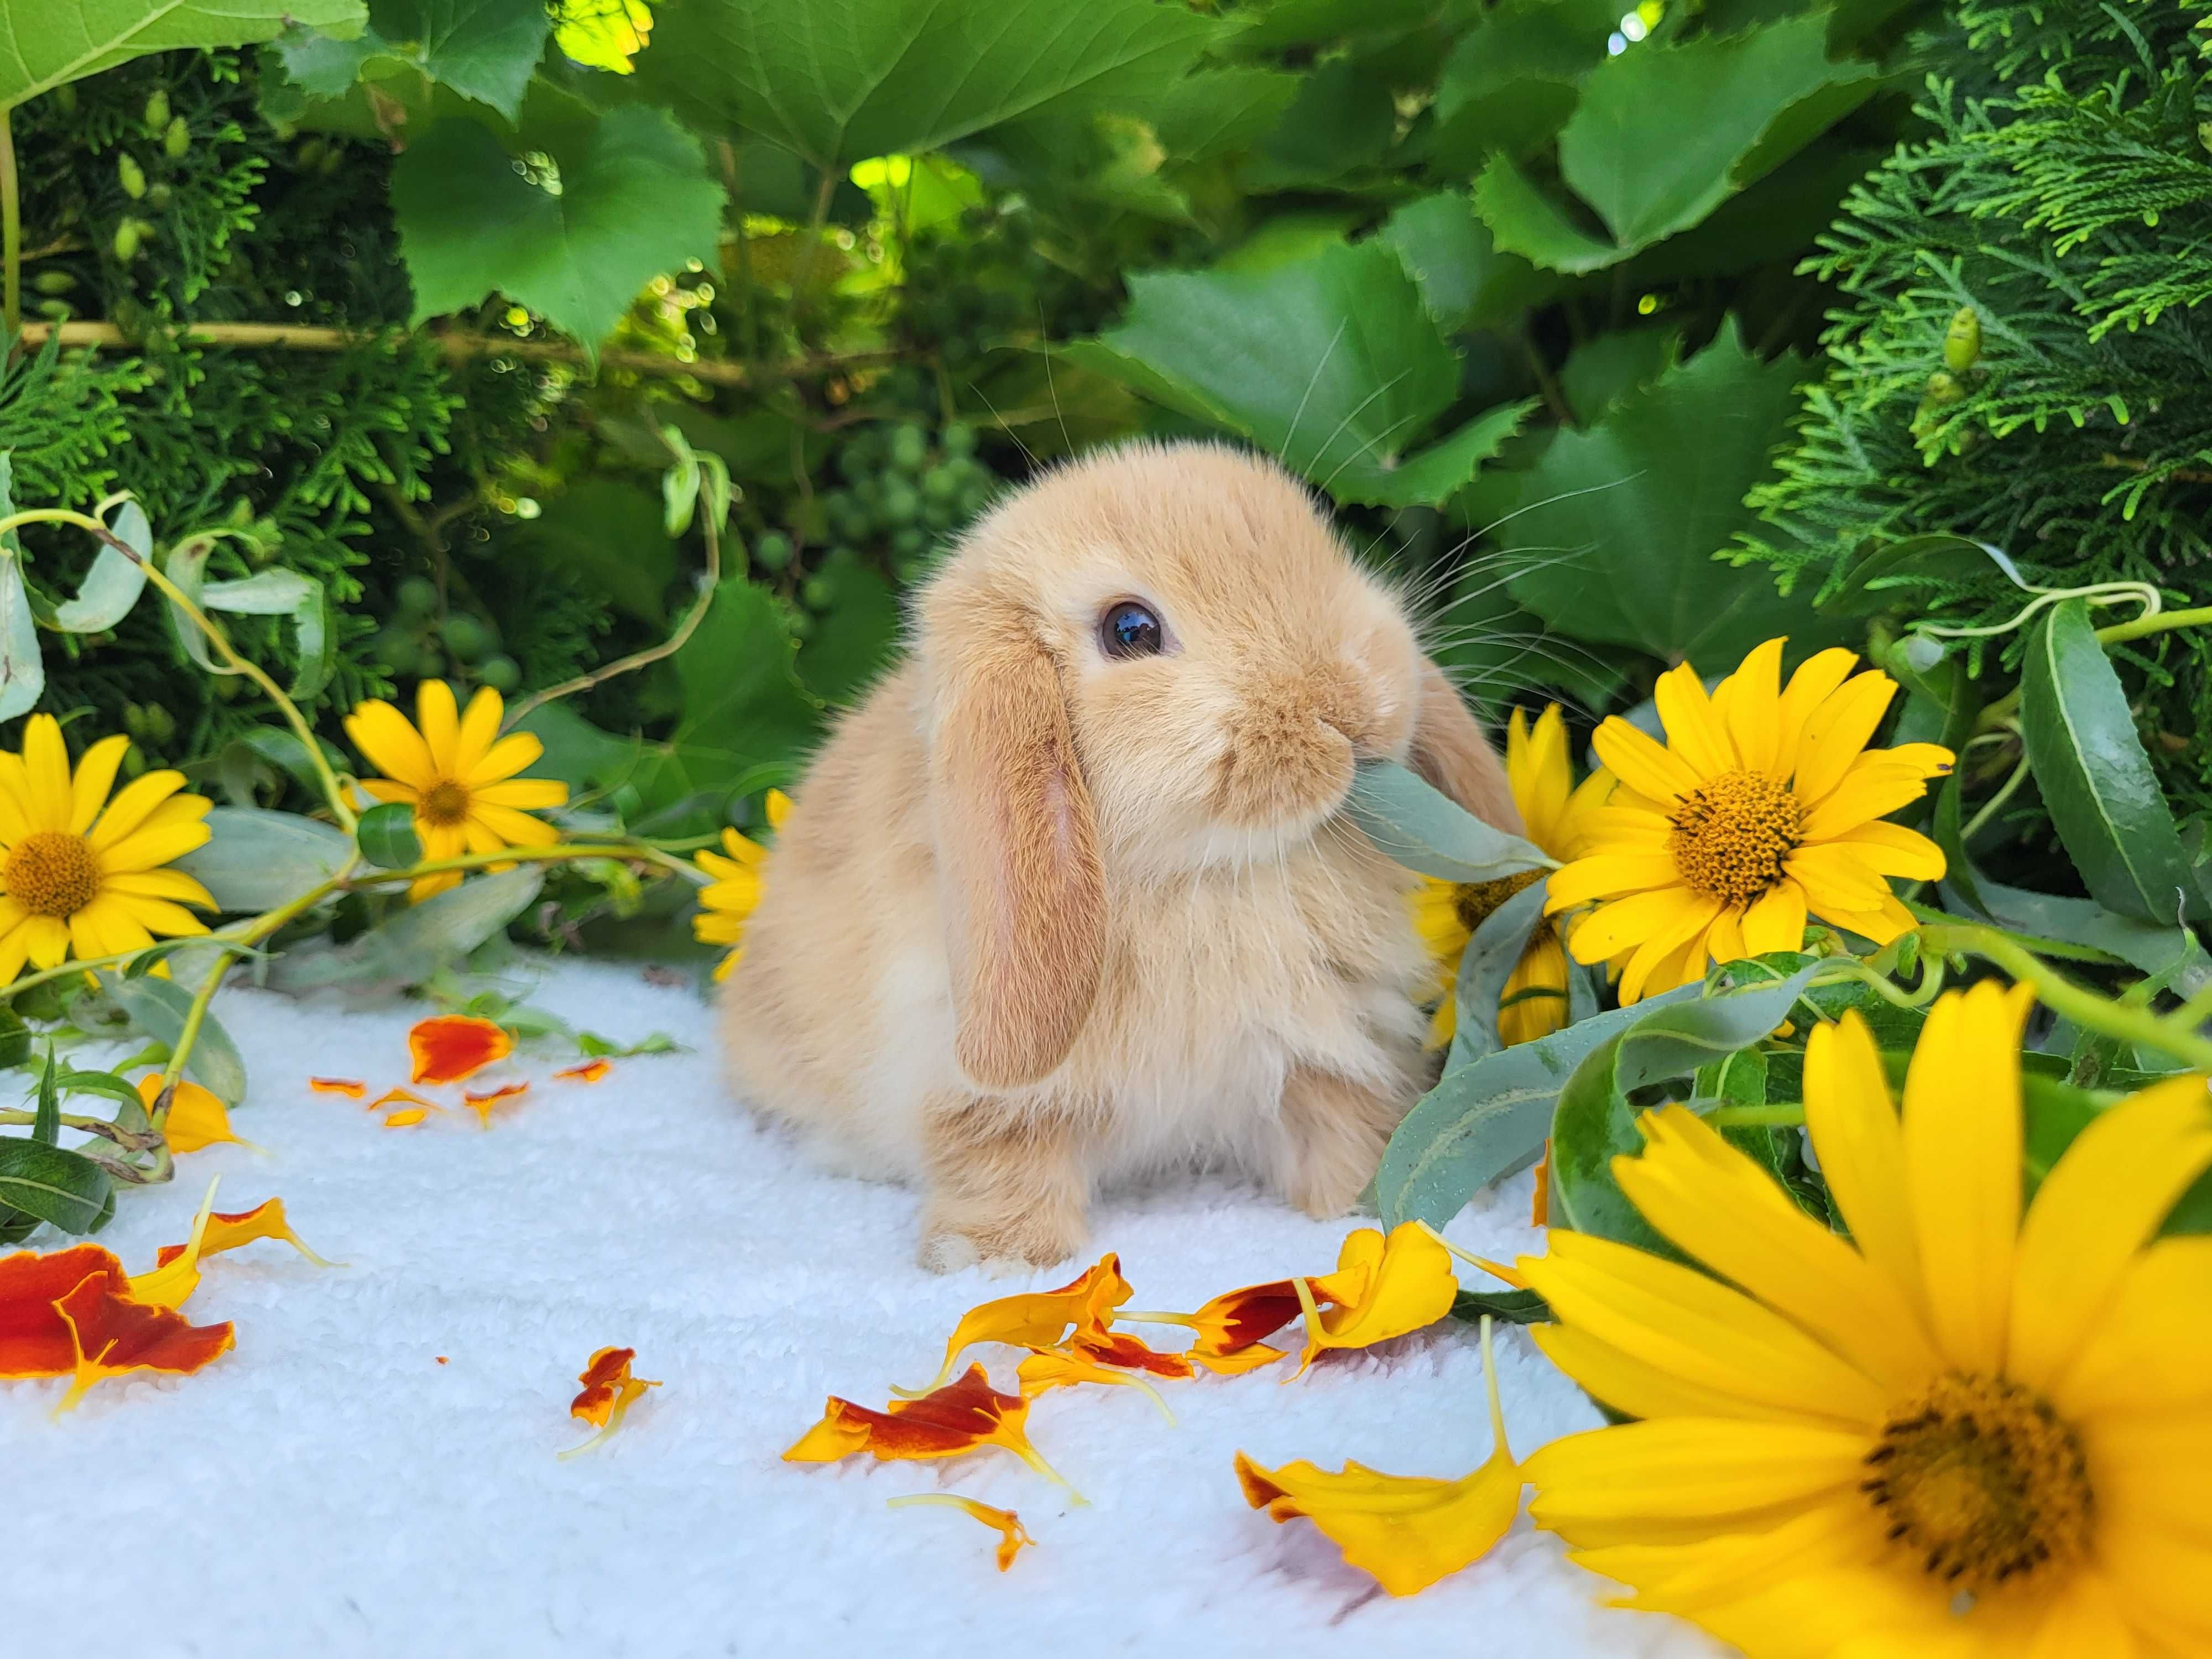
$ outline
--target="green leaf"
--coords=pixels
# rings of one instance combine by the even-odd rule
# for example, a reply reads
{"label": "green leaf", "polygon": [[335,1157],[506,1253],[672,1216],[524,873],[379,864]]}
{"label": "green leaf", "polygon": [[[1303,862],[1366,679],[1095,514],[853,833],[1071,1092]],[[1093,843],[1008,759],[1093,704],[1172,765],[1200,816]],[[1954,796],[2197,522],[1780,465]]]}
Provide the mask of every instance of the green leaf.
{"label": "green leaf", "polygon": [[76,596],[56,607],[53,624],[62,631],[83,634],[101,632],[112,628],[130,612],[147,583],[146,562],[152,551],[151,529],[143,510],[136,501],[127,501],[120,507],[110,530],[139,555],[135,561],[103,542]]}
{"label": "green leaf", "polygon": [[413,806],[407,802],[390,802],[379,805],[359,816],[355,839],[365,860],[380,868],[389,870],[406,869],[422,860],[422,843],[415,824]]}
{"label": "green leaf", "polygon": [[312,699],[326,685],[333,666],[331,657],[332,615],[327,592],[321,581],[290,569],[268,568],[242,579],[204,584],[198,597],[203,609],[239,614],[289,617],[293,620],[298,666],[287,694],[296,699]]}
{"label": "green leaf", "polygon": [[1609,58],[1589,72],[1573,114],[1559,133],[1559,175],[1610,232],[1610,240],[1579,231],[1501,155],[1486,168],[1476,195],[1502,246],[1555,269],[1580,271],[1601,268],[1700,222],[1729,197],[1777,167],[1870,95],[1881,78],[1873,65],[1853,60],[1833,64],[1826,58],[1826,21],[1815,14],[1729,34],[1705,34],[1681,43],[1645,42]]}
{"label": "green leaf", "polygon": [[0,550],[0,720],[12,720],[32,710],[44,692],[46,678],[31,601],[24,582],[20,553]]}
{"label": "green leaf", "polygon": [[[168,1046],[173,1054],[179,1044],[195,993],[173,980],[147,977],[103,981],[103,987],[141,1032]],[[241,1103],[247,1091],[247,1076],[239,1049],[210,1012],[204,1017],[184,1071],[231,1107]]]}
{"label": "green leaf", "polygon": [[290,23],[341,28],[358,27],[367,15],[360,0],[58,0],[55,3],[10,5],[8,27],[0,38],[0,112],[51,89],[146,54],[179,49],[228,46],[274,40]]}
{"label": "green leaf", "polygon": [[1299,76],[1274,69],[1254,66],[1203,70],[1174,84],[1157,102],[1153,125],[1158,141],[1169,157],[1177,163],[1196,163],[1248,150],[1275,127],[1298,90]]}
{"label": "green leaf", "polygon": [[1583,1057],[1654,1009],[1699,996],[1703,987],[1688,985],[1637,1006],[1591,1016],[1541,1039],[1503,1049],[1450,1070],[1411,1111],[1390,1139],[1376,1180],[1378,1212],[1389,1226],[1416,1218],[1442,1226],[1477,1192],[1534,1160],[1552,1127],[1560,1091]]}
{"label": "green leaf", "polygon": [[[796,677],[793,643],[774,598],[753,582],[726,580],[717,591],[700,627],[672,659],[684,696],[684,715],[672,736],[672,753],[664,763],[673,774],[641,785],[659,799],[672,799],[683,786],[732,793],[744,774],[765,763],[792,763],[811,745],[820,730],[821,705]],[[717,800],[717,812],[728,798],[726,792]]]}
{"label": "green leaf", "polygon": [[708,175],[699,142],[659,110],[628,106],[546,140],[559,170],[558,193],[520,172],[492,134],[472,122],[445,122],[408,148],[393,167],[390,195],[416,296],[414,322],[472,307],[495,290],[538,313],[590,349],[597,347],[650,279],[695,258],[716,263],[724,193]]}
{"label": "green leaf", "polygon": [[1560,285],[1555,275],[1539,271],[1522,258],[1498,252],[1490,230],[1463,191],[1443,191],[1412,201],[1394,211],[1372,240],[1395,248],[1419,288],[1429,312],[1446,331],[1493,325],[1512,318],[1548,297]]}
{"label": "green leaf", "polygon": [[210,840],[175,860],[174,867],[202,882],[223,911],[253,915],[282,906],[338,873],[354,852],[349,839],[335,827],[296,814],[258,809],[216,806],[206,815]]}
{"label": "green leaf", "polygon": [[37,1143],[50,1146],[58,1145],[60,1127],[58,1107],[59,1097],[52,1048],[50,1042],[40,1075],[32,1138]]}
{"label": "green leaf", "polygon": [[[544,504],[540,516],[505,532],[500,542],[500,557],[548,562],[574,572],[620,611],[657,629],[668,625],[665,596],[677,574],[677,550],[664,526],[661,504],[637,486],[607,477],[588,477]],[[790,422],[774,416],[782,448],[783,477],[788,479]]]}
{"label": "green leaf", "polygon": [[1452,1316],[1474,1324],[1486,1316],[1501,1322],[1522,1325],[1551,1322],[1555,1317],[1544,1298],[1534,1291],[1512,1290],[1492,1291],[1477,1291],[1462,1289],[1457,1292],[1451,1311]]}
{"label": "green leaf", "polygon": [[1504,1047],[1499,1036],[1500,1005],[1507,982],[1542,920],[1548,882],[1540,879],[1498,907],[1477,927],[1462,956],[1454,992],[1456,1024],[1448,1065],[1455,1067]]}
{"label": "green leaf", "polygon": [[2055,828],[2093,896],[2108,909],[2167,924],[2206,915],[2208,900],[2195,881],[2169,808],[2137,733],[2125,692],[2095,635],[2085,599],[2073,599],[2054,605],[2032,631],[2023,666],[2021,705],[2023,740],[2033,775]]}
{"label": "green leaf", "polygon": [[913,3],[913,0],[688,0],[658,11],[651,48],[639,58],[635,79],[644,96],[670,103],[695,126],[732,125],[784,148],[838,176],[857,159],[937,149],[989,127],[1043,112],[1116,107],[1139,112],[1174,88],[1220,27],[1184,8],[1144,0],[998,0],[998,3]]}
{"label": "green leaf", "polygon": [[1790,356],[1763,364],[1747,351],[1735,320],[1705,350],[1626,397],[1589,430],[1561,431],[1522,478],[1517,514],[1498,529],[1496,538],[1521,568],[1509,583],[1513,597],[1573,639],[1632,646],[1666,660],[1688,659],[1707,674],[1729,672],[1759,641],[1784,634],[1800,654],[1844,637],[1844,624],[1819,621],[1803,599],[1779,596],[1767,569],[1732,568],[1711,556],[1754,518],[1741,504],[1747,490],[1771,473],[1771,454],[1787,439],[1799,366]]}
{"label": "green leaf", "polygon": [[30,1139],[0,1138],[0,1205],[50,1224],[65,1232],[81,1236],[96,1231],[112,1214],[112,1187],[109,1176],[93,1162],[75,1152]]}
{"label": "green leaf", "polygon": [[1553,869],[1557,863],[1532,842],[1489,826],[1403,766],[1387,761],[1361,762],[1344,810],[1385,855],[1407,868],[1451,881],[1480,883],[1535,869]]}
{"label": "green leaf", "polygon": [[813,633],[799,647],[795,662],[799,678],[828,705],[841,706],[858,700],[897,653],[901,612],[897,594],[873,567],[850,549],[840,548],[821,564],[817,573],[836,585],[836,602],[817,619]]}
{"label": "green leaf", "polygon": [[1365,33],[1407,27],[1419,21],[1434,10],[1434,0],[1275,0],[1273,4],[1238,9],[1236,17],[1249,20],[1225,43],[1227,48],[1238,52],[1278,51],[1288,47],[1309,46]]}
{"label": "green leaf", "polygon": [[1663,1081],[1689,1077],[1699,1069],[1760,1041],[1790,1017],[1796,1001],[1821,963],[1814,960],[1778,981],[1747,985],[1650,1012],[1623,1035],[1616,1066],[1617,1080],[1623,1091],[1632,1091]]}
{"label": "green leaf", "polygon": [[478,876],[416,904],[395,903],[382,921],[339,947],[296,947],[276,959],[270,969],[269,983],[278,990],[296,993],[341,988],[361,995],[423,983],[441,966],[471,951],[500,932],[536,897],[544,883],[544,868],[531,863],[499,874]]}
{"label": "green leaf", "polygon": [[1306,258],[1261,270],[1138,274],[1130,277],[1130,301],[1120,326],[1060,349],[1069,360],[1115,378],[1170,407],[1250,438],[1344,502],[1434,505],[1455,491],[1510,433],[1523,408],[1494,412],[1425,453],[1407,452],[1459,394],[1458,362],[1394,246],[1372,242],[1325,246]]}
{"label": "green leaf", "polygon": [[1499,151],[1517,160],[1544,146],[1561,130],[1575,110],[1583,76],[1607,59],[1608,38],[1620,26],[1621,7],[1613,0],[1525,0],[1492,8],[1463,35],[1444,62],[1437,81],[1431,166],[1438,173],[1466,175],[1478,172],[1489,155]]}
{"label": "green leaf", "polygon": [[30,1031],[21,1017],[10,1007],[0,1004],[0,1070],[11,1069],[27,1065],[30,1058],[32,1042]]}
{"label": "green leaf", "polygon": [[2003,556],[1989,545],[1952,534],[1929,534],[1860,547],[1844,568],[1842,580],[1815,601],[1821,612],[1840,616],[1870,616],[1889,611],[1911,612],[1936,590],[1986,576],[1991,561]]}

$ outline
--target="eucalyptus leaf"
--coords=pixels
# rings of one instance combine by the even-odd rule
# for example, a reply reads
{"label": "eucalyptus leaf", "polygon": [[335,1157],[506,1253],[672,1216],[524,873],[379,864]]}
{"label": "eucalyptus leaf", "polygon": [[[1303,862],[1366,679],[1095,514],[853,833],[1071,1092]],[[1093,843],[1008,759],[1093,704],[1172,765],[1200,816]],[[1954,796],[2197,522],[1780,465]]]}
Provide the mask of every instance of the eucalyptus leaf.
{"label": "eucalyptus leaf", "polygon": [[[195,994],[173,980],[149,977],[103,981],[104,988],[129,1017],[136,1029],[176,1051]],[[204,1017],[184,1069],[185,1073],[232,1107],[243,1103],[247,1091],[247,1076],[242,1058],[231,1038],[210,1011]]]}
{"label": "eucalyptus leaf", "polygon": [[2108,909],[2154,921],[2172,923],[2204,916],[2212,902],[2197,885],[2169,808],[2139,737],[2126,695],[2096,635],[2085,600],[2073,598],[2052,606],[2030,635],[2022,672],[2021,710],[2023,738],[2035,780],[2056,830],[2093,896]]}
{"label": "eucalyptus leaf", "polygon": [[1550,1131],[1560,1091],[1583,1057],[1654,1010],[1698,997],[1703,987],[1688,985],[1638,1005],[1592,1016],[1541,1039],[1503,1049],[1450,1070],[1403,1120],[1386,1150],[1376,1182],[1378,1212],[1391,1226],[1415,1218],[1442,1226],[1477,1192],[1534,1160]]}
{"label": "eucalyptus leaf", "polygon": [[1462,956],[1454,994],[1456,1023],[1449,1063],[1454,1066],[1468,1063],[1504,1047],[1499,1031],[1501,1001],[1508,981],[1542,922],[1548,882],[1540,879],[1500,903],[1476,928]]}
{"label": "eucalyptus leaf", "polygon": [[95,1232],[112,1212],[112,1183],[100,1167],[76,1152],[27,1139],[0,1138],[0,1205],[50,1224],[65,1232],[80,1236]]}
{"label": "eucalyptus leaf", "polygon": [[[198,605],[202,596],[206,566],[215,544],[208,537],[194,537],[172,549],[163,563],[164,573],[185,599]],[[178,642],[191,661],[204,672],[225,676],[241,672],[217,662],[211,653],[206,634],[173,599],[167,606]]]}
{"label": "eucalyptus leaf", "polygon": [[32,710],[45,690],[46,676],[30,597],[26,586],[19,552],[0,550],[0,720],[12,720]]}
{"label": "eucalyptus leaf", "polygon": [[21,1018],[11,1008],[0,1004],[0,1071],[27,1065],[30,1057],[32,1042],[29,1029]]}
{"label": "eucalyptus leaf", "polygon": [[327,592],[320,581],[289,569],[270,568],[246,578],[206,584],[198,597],[204,609],[240,614],[289,617],[294,622],[298,665],[288,693],[295,698],[311,698],[320,692],[331,671],[331,614]]}
{"label": "eucalyptus leaf", "polygon": [[380,923],[340,946],[293,949],[274,961],[267,979],[273,988],[291,993],[342,988],[361,994],[398,989],[427,981],[441,965],[469,953],[499,933],[536,897],[544,883],[543,867],[531,863],[501,873],[477,877],[416,904],[394,907]]}
{"label": "eucalyptus leaf", "polygon": [[131,610],[148,582],[146,563],[152,555],[152,530],[143,510],[135,500],[125,501],[117,514],[110,532],[136,551],[135,559],[101,542],[92,567],[80,586],[77,595],[56,607],[54,625],[62,631],[82,634],[99,633],[116,626]]}
{"label": "eucalyptus leaf", "polygon": [[1409,869],[1448,880],[1468,883],[1486,882],[1528,871],[1556,868],[1558,863],[1531,842],[1486,824],[1407,769],[1389,761],[1360,763],[1344,811],[1385,855]]}
{"label": "eucalyptus leaf", "polygon": [[413,806],[407,802],[387,802],[378,805],[360,815],[355,838],[362,855],[372,864],[386,870],[405,869],[421,861],[423,856],[422,842],[416,826]]}
{"label": "eucalyptus leaf", "polygon": [[253,808],[216,806],[205,816],[210,840],[175,860],[174,867],[200,881],[226,913],[257,914],[281,906],[340,873],[354,854],[353,842],[336,827],[297,814]]}

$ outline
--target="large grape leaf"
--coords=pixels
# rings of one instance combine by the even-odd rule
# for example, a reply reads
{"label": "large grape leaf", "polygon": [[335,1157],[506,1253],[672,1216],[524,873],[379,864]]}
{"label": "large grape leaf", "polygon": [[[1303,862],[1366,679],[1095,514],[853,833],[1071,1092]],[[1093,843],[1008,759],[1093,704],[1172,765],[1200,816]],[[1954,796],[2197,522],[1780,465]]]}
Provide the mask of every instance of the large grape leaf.
{"label": "large grape leaf", "polygon": [[234,46],[273,40],[291,23],[337,29],[358,28],[367,15],[362,0],[11,0],[2,11],[8,27],[0,32],[0,112],[57,87],[146,54],[175,49]]}
{"label": "large grape leaf", "polygon": [[1326,245],[1305,258],[1260,269],[1135,275],[1123,323],[1097,337],[1061,349],[1069,359],[1115,378],[1165,405],[1250,438],[1341,501],[1387,505],[1434,504],[1451,495],[1510,435],[1525,405],[1490,411],[1425,451],[1407,453],[1458,395],[1459,362],[1395,246],[1373,242]]}
{"label": "large grape leaf", "polygon": [[520,173],[493,135],[472,122],[447,121],[407,149],[394,165],[391,196],[416,298],[415,321],[472,307],[495,290],[543,316],[589,348],[604,337],[649,279],[695,258],[711,264],[716,258],[724,192],[707,174],[700,144],[661,111],[631,106],[559,131],[547,138],[559,168],[558,193]]}
{"label": "large grape leaf", "polygon": [[1790,356],[1763,364],[1747,351],[1734,323],[1696,356],[1622,397],[1601,419],[1584,430],[1562,429],[1522,480],[1516,514],[1498,530],[1498,541],[1524,565],[1509,584],[1514,598],[1577,640],[1630,645],[1670,661],[1687,658],[1707,673],[1727,671],[1759,641],[1786,632],[1795,649],[1842,638],[1845,625],[1818,618],[1803,599],[1780,596],[1765,569],[1735,568],[1711,557],[1752,520],[1741,502],[1749,488],[1768,474],[1772,452],[1786,440],[1801,364]]}
{"label": "large grape leaf", "polygon": [[1220,27],[1183,7],[1146,0],[679,0],[658,8],[651,49],[638,57],[635,78],[643,96],[670,104],[696,125],[730,125],[787,149],[826,171],[867,156],[931,149],[1054,105],[1126,105],[1140,111],[1176,86]]}
{"label": "large grape leaf", "polygon": [[370,0],[368,27],[356,38],[339,41],[298,27],[288,31],[276,47],[288,76],[313,98],[337,99],[347,94],[358,79],[372,82],[380,98],[398,106],[386,122],[416,131],[427,124],[433,87],[441,86],[514,120],[543,52],[552,22],[542,0]]}
{"label": "large grape leaf", "polygon": [[1489,10],[1461,39],[1441,68],[1437,86],[1430,167],[1437,174],[1465,177],[1479,170],[1490,154],[1501,151],[1517,159],[1542,146],[1558,133],[1576,109],[1581,77],[1607,59],[1608,38],[1619,26],[1623,8],[1618,0],[1510,0]]}
{"label": "large grape leaf", "polygon": [[1679,45],[1645,42],[1607,59],[1586,76],[1574,112],[1559,133],[1559,173],[1610,235],[1596,235],[1529,182],[1508,156],[1494,155],[1477,183],[1476,201],[1502,247],[1551,269],[1579,272],[1602,268],[1703,221],[1728,198],[1770,173],[1872,94],[1881,77],[1870,64],[1827,59],[1825,17],[1814,14],[1729,35],[1705,35]]}

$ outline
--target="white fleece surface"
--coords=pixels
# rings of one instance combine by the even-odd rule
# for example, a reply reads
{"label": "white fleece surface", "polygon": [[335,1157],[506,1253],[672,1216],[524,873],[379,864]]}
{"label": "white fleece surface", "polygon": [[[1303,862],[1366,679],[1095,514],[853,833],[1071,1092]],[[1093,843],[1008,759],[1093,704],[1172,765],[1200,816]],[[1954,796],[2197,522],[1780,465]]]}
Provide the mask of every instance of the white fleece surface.
{"label": "white fleece surface", "polygon": [[[525,1052],[489,1075],[538,1080],[483,1133],[466,1110],[392,1132],[351,1100],[308,1092],[310,1074],[403,1083],[411,1005],[347,1010],[233,989],[216,1006],[248,1062],[252,1093],[234,1122],[265,1155],[223,1146],[185,1158],[173,1186],[125,1196],[102,1240],[135,1272],[185,1234],[210,1174],[226,1212],[282,1195],[301,1234],[344,1267],[324,1272],[272,1243],[212,1259],[189,1316],[236,1322],[236,1350],[195,1376],[104,1382],[71,1417],[50,1419],[60,1382],[0,1382],[1,1653],[150,1656],[629,1656],[1249,1654],[1702,1659],[1722,1651],[1686,1625],[1601,1606],[1605,1589],[1522,1519],[1492,1557],[1408,1601],[1383,1596],[1303,1521],[1279,1527],[1242,1499],[1231,1460],[1360,1462],[1395,1473],[1457,1476],[1490,1449],[1474,1335],[1453,1322],[1366,1354],[1332,1356],[1287,1387],[1288,1367],[1164,1387],[1176,1427],[1133,1389],[1064,1389],[1040,1399],[1030,1417],[1034,1443],[1091,1501],[1082,1508],[1002,1451],[932,1464],[786,1465],[779,1456],[837,1392],[871,1406],[932,1374],[958,1315],[984,1297],[1065,1281],[930,1277],[914,1265],[915,1197],[817,1172],[730,1101],[719,1078],[708,1011],[690,988],[652,985],[635,968],[574,963],[548,969],[532,1003],[619,1040],[665,1030],[687,1051],[623,1060],[596,1086],[545,1081],[574,1056]],[[1119,1250],[1139,1307],[1187,1310],[1234,1285],[1329,1268],[1348,1224],[1315,1224],[1249,1188],[1196,1178],[1101,1201],[1094,1249]],[[1509,1432],[1518,1451],[1596,1422],[1592,1408],[1515,1332],[1498,1344]],[[586,1357],[604,1345],[635,1346],[639,1376],[660,1380],[610,1443],[574,1461],[555,1455],[588,1431],[566,1414]],[[886,1508],[888,1497],[941,1489],[1018,1510],[1038,1542],[1001,1576],[986,1529],[947,1507]],[[1455,1241],[1496,1256],[1533,1247],[1526,1176],[1455,1223]],[[1011,1388],[1014,1352],[982,1348],[995,1382]]]}

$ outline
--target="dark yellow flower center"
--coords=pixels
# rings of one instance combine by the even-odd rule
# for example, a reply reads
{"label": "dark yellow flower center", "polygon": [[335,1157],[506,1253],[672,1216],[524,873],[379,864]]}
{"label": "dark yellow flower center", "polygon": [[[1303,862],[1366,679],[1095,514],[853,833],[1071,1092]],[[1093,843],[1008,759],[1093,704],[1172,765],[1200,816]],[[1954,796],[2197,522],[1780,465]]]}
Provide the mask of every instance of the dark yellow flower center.
{"label": "dark yellow flower center", "polygon": [[469,792],[464,785],[454,780],[441,780],[422,795],[418,806],[419,814],[428,823],[443,829],[459,825],[467,818],[470,807]]}
{"label": "dark yellow flower center", "polygon": [[1892,1417],[1866,1461],[1871,1474],[1861,1486],[1889,1522],[1889,1539],[1919,1556],[1927,1572],[1963,1590],[1980,1592],[2010,1580],[2050,1575],[2072,1566],[2088,1553],[2094,1505],[2082,1449],[2075,1434],[2036,1393],[2002,1378],[1957,1374],[1944,1377]]}
{"label": "dark yellow flower center", "polygon": [[1720,775],[1685,797],[1670,816],[1672,855],[1686,884],[1698,893],[1731,903],[1747,903],[1767,892],[1783,878],[1784,860],[1802,840],[1803,812],[1801,804],[1782,782],[1762,771],[1738,770]]}
{"label": "dark yellow flower center", "polygon": [[1543,878],[1544,871],[1532,870],[1482,883],[1456,884],[1453,890],[1453,903],[1457,918],[1470,933],[1479,929],[1485,921],[1512,897]]}
{"label": "dark yellow flower center", "polygon": [[99,866],[92,849],[82,836],[59,831],[38,831],[27,836],[9,852],[1,878],[8,894],[33,914],[66,918],[88,906],[99,894],[100,884]]}

